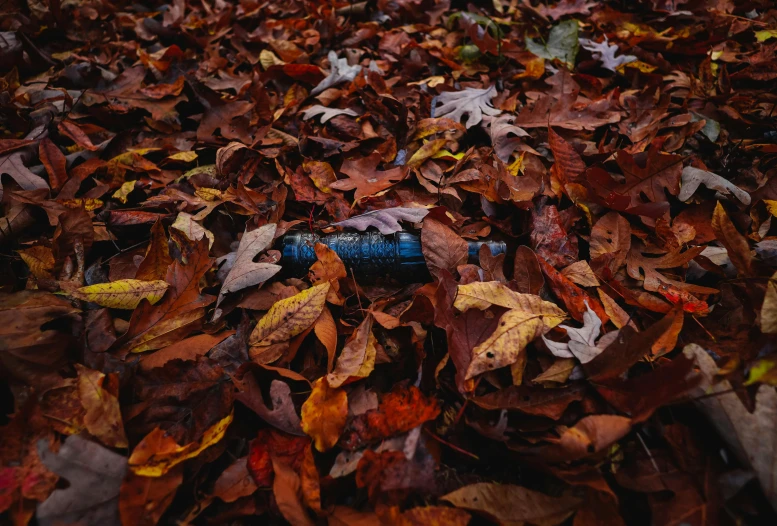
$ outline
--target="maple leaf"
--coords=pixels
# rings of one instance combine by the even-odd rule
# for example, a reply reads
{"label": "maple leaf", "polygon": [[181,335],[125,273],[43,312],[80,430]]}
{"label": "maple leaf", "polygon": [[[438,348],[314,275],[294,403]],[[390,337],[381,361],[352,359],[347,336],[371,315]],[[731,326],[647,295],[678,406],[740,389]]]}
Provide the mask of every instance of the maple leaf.
{"label": "maple leaf", "polygon": [[631,55],[627,55],[615,56],[619,49],[617,45],[613,44],[611,46],[605,34],[605,40],[600,43],[587,39],[580,39],[579,41],[583,48],[591,52],[594,59],[599,60],[604,68],[612,71],[616,71],[622,65],[636,61],[638,57]]}
{"label": "maple leaf", "polygon": [[366,197],[381,193],[406,177],[406,168],[398,166],[385,171],[378,171],[377,167],[381,160],[381,154],[374,152],[368,156],[353,160],[346,160],[339,170],[349,178],[335,181],[329,185],[332,189],[345,191],[356,190],[354,198],[357,202]]}
{"label": "maple leaf", "polygon": [[495,109],[492,105],[490,100],[498,95],[495,85],[485,89],[467,88],[457,92],[443,92],[432,101],[432,118],[445,117],[460,122],[465,114],[467,115],[466,128],[470,128],[480,123],[483,119],[483,115],[492,117],[500,114],[501,110]]}
{"label": "maple leaf", "polygon": [[583,328],[575,328],[565,325],[559,325],[558,327],[565,330],[570,339],[568,343],[561,343],[550,340],[543,336],[542,339],[553,355],[562,358],[576,358],[582,363],[588,363],[604,350],[596,344],[596,340],[600,334],[602,323],[594,311],[589,308],[583,316]]}
{"label": "maple leaf", "polygon": [[43,502],[37,506],[36,515],[39,525],[52,525],[63,523],[77,523],[97,526],[103,524],[119,524],[118,498],[122,481],[127,471],[127,458],[122,456],[79,436],[69,436],[57,452],[52,452],[46,442],[42,440],[38,444],[38,451],[42,461],[47,467],[68,481],[70,485],[65,489],[57,489]]}
{"label": "maple leaf", "polygon": [[[18,151],[0,157],[0,174],[8,174],[23,190],[49,189],[49,185],[45,180],[28,169],[23,163],[29,156],[22,151]],[[3,190],[0,186],[0,198],[3,194]]]}

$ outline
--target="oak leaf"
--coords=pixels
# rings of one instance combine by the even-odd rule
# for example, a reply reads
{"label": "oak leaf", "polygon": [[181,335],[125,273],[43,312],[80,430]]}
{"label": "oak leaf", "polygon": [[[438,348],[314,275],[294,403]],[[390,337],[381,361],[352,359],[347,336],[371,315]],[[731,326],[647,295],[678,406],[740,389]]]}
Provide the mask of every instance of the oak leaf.
{"label": "oak leaf", "polygon": [[461,122],[464,115],[467,114],[466,128],[470,128],[480,123],[483,119],[484,114],[492,117],[500,114],[502,110],[496,109],[492,106],[491,100],[497,96],[496,85],[492,86],[486,89],[469,88],[456,92],[443,92],[432,101],[432,118],[442,117]]}
{"label": "oak leaf", "polygon": [[345,109],[331,108],[320,105],[315,105],[308,108],[302,113],[304,121],[320,115],[320,122],[323,124],[335,117],[341,115],[345,115],[355,117],[359,114],[350,109]]}
{"label": "oak leaf", "polygon": [[710,189],[716,190],[718,196],[728,196],[732,195],[738,199],[742,204],[747,205],[751,203],[751,195],[729,181],[718,175],[692,166],[688,166],[682,169],[681,180],[681,189],[677,196],[680,201],[687,201],[693,196],[700,185],[702,184]]}
{"label": "oak leaf", "polygon": [[56,453],[50,450],[46,441],[41,440],[38,444],[38,452],[45,466],[68,481],[70,485],[64,489],[57,489],[45,501],[38,505],[36,512],[38,523],[44,526],[53,526],[59,524],[83,524],[89,526],[100,526],[110,524],[119,524],[119,493],[127,468],[127,458],[77,435],[68,437]]}
{"label": "oak leaf", "polygon": [[384,235],[392,234],[401,230],[400,221],[406,221],[412,223],[420,223],[429,212],[426,208],[395,207],[385,209],[375,210],[332,224],[332,226],[337,226],[357,229],[363,231],[370,227],[375,227]]}
{"label": "oak leaf", "polygon": [[623,65],[636,61],[637,57],[633,55],[625,55],[615,56],[619,51],[619,47],[614,44],[610,44],[606,35],[604,42],[597,42],[587,39],[579,39],[580,45],[585,49],[591,52],[594,59],[599,60],[604,68],[613,71],[617,71],[617,69]]}
{"label": "oak leaf", "polygon": [[362,70],[361,66],[357,64],[352,66],[348,64],[347,58],[338,58],[336,51],[329,51],[327,57],[330,63],[331,72],[312,89],[310,95],[314,96],[326,90],[327,89],[343,82],[352,82]]}
{"label": "oak leaf", "polygon": [[339,388],[330,386],[326,378],[322,377],[315,382],[310,396],[302,406],[302,428],[304,432],[313,438],[317,450],[323,452],[332,448],[337,442],[346,424],[348,409],[348,399],[345,391]]}

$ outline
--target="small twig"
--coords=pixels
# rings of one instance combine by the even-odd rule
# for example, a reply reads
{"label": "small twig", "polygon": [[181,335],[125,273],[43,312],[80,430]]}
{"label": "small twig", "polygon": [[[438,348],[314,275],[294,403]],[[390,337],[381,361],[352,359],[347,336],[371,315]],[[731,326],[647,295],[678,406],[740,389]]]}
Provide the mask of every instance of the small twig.
{"label": "small twig", "polygon": [[465,455],[469,456],[474,459],[479,461],[480,459],[478,456],[455,445],[443,439],[434,433],[426,429],[423,430],[434,439],[456,451]]}

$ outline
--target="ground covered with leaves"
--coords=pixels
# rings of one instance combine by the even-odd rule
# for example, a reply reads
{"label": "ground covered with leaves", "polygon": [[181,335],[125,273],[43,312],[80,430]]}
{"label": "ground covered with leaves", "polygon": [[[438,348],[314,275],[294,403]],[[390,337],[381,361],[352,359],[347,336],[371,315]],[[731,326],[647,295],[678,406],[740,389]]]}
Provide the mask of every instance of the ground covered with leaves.
{"label": "ground covered with leaves", "polygon": [[[682,0],[584,1],[498,0],[469,4],[452,0],[222,0],[206,1],[9,0],[0,7],[0,401],[0,518],[10,524],[150,525],[161,524],[426,525],[775,524],[777,504],[777,184],[777,10],[771,0]],[[399,229],[418,235],[428,273],[371,275],[349,267],[325,243],[307,247],[313,263],[300,269],[280,248],[289,233],[381,232],[392,237]],[[505,253],[477,246],[478,241],[504,242]]]}

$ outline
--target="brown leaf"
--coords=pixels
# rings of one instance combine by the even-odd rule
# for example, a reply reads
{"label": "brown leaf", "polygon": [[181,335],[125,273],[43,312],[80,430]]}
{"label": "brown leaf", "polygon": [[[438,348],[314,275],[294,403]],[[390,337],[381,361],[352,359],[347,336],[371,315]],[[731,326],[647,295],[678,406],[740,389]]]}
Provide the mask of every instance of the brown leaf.
{"label": "brown leaf", "polygon": [[135,275],[135,279],[149,281],[165,279],[168,267],[174,262],[169,253],[168,241],[161,221],[157,220],[151,228],[151,239],[142,262],[141,262]]}
{"label": "brown leaf", "polygon": [[38,505],[36,515],[39,525],[50,526],[64,523],[94,525],[119,523],[119,493],[127,468],[127,458],[122,456],[79,436],[71,436],[66,439],[57,453],[51,451],[47,443],[42,440],[38,443],[38,452],[45,466],[68,481],[70,485],[64,489],[57,489],[42,503]]}
{"label": "brown leaf", "polygon": [[300,478],[294,470],[284,463],[273,458],[272,464],[275,475],[273,486],[273,491],[278,508],[283,516],[290,524],[304,526],[314,526],[315,523],[311,520],[305,511],[300,498]]}
{"label": "brown leaf", "polygon": [[145,477],[129,472],[121,486],[119,494],[119,508],[122,524],[130,524],[142,526],[155,526],[172,502],[180,485],[183,481],[183,470],[180,466],[161,477]]}
{"label": "brown leaf", "polygon": [[199,280],[210,269],[212,261],[208,256],[208,243],[205,238],[194,244],[185,265],[176,260],[168,269],[165,279],[170,285],[162,301],[154,305],[144,302],[133,312],[127,332],[116,342],[115,347],[128,352],[142,352],[161,348],[176,342],[201,326],[206,306],[213,302],[214,297],[199,295]]}
{"label": "brown leaf", "polygon": [[531,239],[532,247],[538,256],[543,258],[556,268],[566,267],[578,260],[578,248],[577,237],[566,232],[556,207],[551,205],[532,210]]}
{"label": "brown leaf", "polygon": [[550,127],[548,129],[548,141],[554,158],[555,164],[553,168],[561,181],[566,182],[574,182],[586,171],[586,166],[582,159],[575,149],[557,133]]}
{"label": "brown leaf", "polygon": [[616,212],[609,212],[597,221],[591,231],[590,248],[591,264],[595,270],[606,266],[609,270],[613,277],[624,263],[631,247],[631,229],[627,220]]}
{"label": "brown leaf", "polygon": [[536,254],[528,247],[523,246],[519,246],[516,252],[514,263],[514,271],[513,278],[517,285],[517,292],[538,295],[545,282],[542,273]]}
{"label": "brown leaf", "polygon": [[295,406],[291,398],[291,390],[288,384],[274,379],[270,385],[270,396],[272,404],[272,409],[268,408],[263,399],[260,387],[252,374],[246,374],[237,384],[239,391],[234,398],[251,409],[267,422],[281,430],[294,435],[303,435],[300,418],[297,413]]}
{"label": "brown leaf", "polygon": [[573,283],[542,258],[537,258],[539,264],[544,274],[549,281],[549,285],[557,297],[563,301],[571,316],[578,321],[583,322],[583,317],[589,308],[593,310],[602,322],[604,324],[609,320],[599,300],[592,297],[585,291]]}
{"label": "brown leaf", "polygon": [[48,138],[44,138],[39,144],[39,157],[49,176],[49,180],[52,190],[57,191],[64,185],[68,178],[66,167],[66,159],[64,155],[56,145]]}
{"label": "brown leaf", "polygon": [[560,524],[572,514],[582,501],[574,497],[552,497],[520,486],[489,483],[476,483],[461,488],[440,498],[458,507],[481,513],[500,524],[508,525],[524,523],[551,525]]}
{"label": "brown leaf", "polygon": [[556,389],[551,389],[523,386],[510,386],[505,389],[472,398],[472,402],[482,408],[491,410],[500,409],[514,409],[525,413],[544,416],[556,420],[560,418],[571,402],[583,400],[584,388],[580,386],[574,386]]}
{"label": "brown leaf", "polygon": [[76,364],[76,369],[78,373],[78,389],[81,402],[85,410],[83,421],[87,430],[104,444],[113,448],[126,448],[128,444],[124,430],[118,397],[119,392],[118,376],[114,373],[107,375]]}
{"label": "brown leaf", "polygon": [[712,220],[712,227],[718,240],[726,248],[728,255],[732,262],[739,272],[739,274],[747,277],[752,275],[752,258],[748,241],[736,228],[729,217],[721,203],[718,202],[715,209]]}
{"label": "brown leaf", "polygon": [[240,498],[253,494],[258,488],[247,467],[247,457],[242,457],[224,470],[214,484],[213,492],[213,496],[219,498],[225,502],[230,503],[235,501]]}
{"label": "brown leaf", "polygon": [[348,179],[342,179],[329,184],[330,188],[343,191],[356,190],[354,197],[356,202],[366,197],[374,195],[387,189],[406,177],[406,169],[400,166],[384,171],[378,171],[377,167],[381,160],[381,154],[374,152],[368,156],[353,160],[346,160],[342,165],[339,171],[348,176]]}
{"label": "brown leaf", "polygon": [[338,359],[334,371],[327,376],[327,383],[332,387],[339,387],[348,382],[368,377],[374,368],[377,351],[377,341],[372,331],[373,317],[368,314],[346,343]]}
{"label": "brown leaf", "polygon": [[469,246],[467,242],[459,236],[452,230],[439,221],[431,218],[425,218],[421,234],[421,241],[423,254],[430,272],[438,281],[443,270],[453,273],[459,265],[467,263]]}

